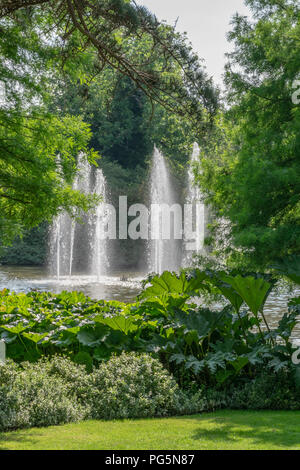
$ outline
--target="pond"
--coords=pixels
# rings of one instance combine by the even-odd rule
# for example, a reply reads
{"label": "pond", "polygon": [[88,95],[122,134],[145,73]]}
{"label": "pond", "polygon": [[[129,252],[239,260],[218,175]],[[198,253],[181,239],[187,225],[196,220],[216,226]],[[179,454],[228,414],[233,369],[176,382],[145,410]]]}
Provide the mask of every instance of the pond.
{"label": "pond", "polygon": [[[117,272],[112,276],[102,276],[98,280],[96,276],[79,275],[70,277],[63,277],[59,280],[49,277],[47,270],[39,267],[0,266],[0,290],[7,288],[16,292],[29,292],[30,290],[49,291],[58,293],[64,290],[71,291],[77,290],[94,299],[115,300],[126,302],[130,302],[134,301],[141,290],[141,281],[146,277],[146,273],[126,272]],[[269,323],[270,327],[275,327],[285,311],[288,299],[292,297],[300,294],[300,289],[297,289],[291,293],[287,291],[273,292],[269,297],[265,306],[265,313]],[[293,336],[300,339],[300,322],[295,328]]]}
{"label": "pond", "polygon": [[0,290],[7,288],[16,292],[28,292],[31,290],[48,291],[59,293],[64,290],[69,291],[77,290],[94,299],[115,300],[126,302],[134,301],[135,298],[141,290],[141,281],[145,276],[131,272],[117,272],[112,276],[102,276],[98,280],[96,276],[78,275],[70,277],[61,277],[59,280],[48,275],[47,270],[39,267],[0,266]]}

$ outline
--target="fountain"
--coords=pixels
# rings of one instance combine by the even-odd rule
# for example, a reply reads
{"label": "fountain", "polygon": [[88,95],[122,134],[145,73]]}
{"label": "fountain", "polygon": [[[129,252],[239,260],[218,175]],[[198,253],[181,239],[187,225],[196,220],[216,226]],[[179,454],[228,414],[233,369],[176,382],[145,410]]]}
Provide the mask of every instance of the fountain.
{"label": "fountain", "polygon": [[104,228],[108,223],[110,214],[106,205],[107,197],[106,181],[101,169],[97,169],[95,173],[95,182],[94,193],[102,197],[102,202],[97,207],[95,215],[91,221],[94,226],[94,234],[92,239],[91,248],[92,258],[91,269],[92,273],[96,275],[97,279],[107,274],[108,266],[108,258],[107,254],[108,250],[108,243],[104,236]]}
{"label": "fountain", "polygon": [[191,157],[188,169],[188,187],[185,206],[184,245],[185,253],[183,266],[191,266],[194,254],[200,254],[204,255],[206,251],[204,246],[204,242],[206,234],[206,230],[208,213],[207,209],[203,201],[203,197],[199,186],[195,183],[194,172],[194,167],[195,163],[199,163],[200,150],[198,144],[194,143],[193,151]]}
{"label": "fountain", "polygon": [[[149,270],[152,272],[161,273],[166,270],[174,271],[178,271],[180,266],[180,246],[178,241],[182,236],[182,232],[178,233],[176,220],[176,209],[181,210],[180,206],[176,204],[175,195],[172,185],[170,173],[166,163],[165,159],[159,150],[155,146],[153,156],[153,160],[150,181],[151,224],[150,231]],[[174,218],[173,230],[171,230],[171,212],[173,212]],[[164,217],[169,213],[168,220]],[[169,210],[174,208],[174,212]]]}
{"label": "fountain", "polygon": [[56,275],[56,278],[59,279],[68,272],[70,271],[71,245],[68,239],[71,232],[71,226],[72,222],[70,216],[65,212],[61,212],[54,220],[50,229],[50,253],[49,258],[50,270],[51,274]]}
{"label": "fountain", "polygon": [[[106,224],[107,213],[105,212],[106,190],[106,182],[102,170],[96,168],[94,177],[95,181],[93,193],[102,196],[103,200],[97,207],[95,213],[83,214],[82,217],[83,223],[78,223],[64,211],[56,217],[50,229],[50,252],[49,261],[51,274],[56,276],[57,279],[67,276],[71,278],[74,273],[74,269],[81,261],[78,257],[80,252],[84,251],[89,259],[90,274],[95,275],[99,278],[102,275],[106,274],[107,264],[107,251],[106,240],[101,239],[101,227]],[[92,168],[83,154],[80,153],[77,164],[78,172],[73,184],[73,189],[78,190],[86,194],[91,193]]]}
{"label": "fountain", "polygon": [[[91,167],[85,156],[81,153],[78,158],[77,167],[78,171],[73,184],[73,189],[78,190],[87,195],[90,191]],[[70,239],[70,244],[69,273],[68,271],[69,276],[72,276],[75,261],[74,250],[76,229],[78,230],[77,224],[74,219],[71,221],[70,234],[66,234]],[[89,215],[82,214],[82,218],[86,221],[90,220],[89,219]]]}
{"label": "fountain", "polygon": [[[155,147],[154,149],[150,180],[150,239],[148,243],[148,270],[152,272],[161,273],[166,270],[179,272],[181,264],[189,267],[192,263],[193,254],[205,254],[204,242],[207,223],[207,210],[202,200],[201,191],[194,181],[193,166],[195,162],[199,161],[199,148],[195,143],[188,171],[188,189],[184,213],[184,259],[182,264],[182,224],[183,220],[182,207],[178,203],[167,162],[161,152]],[[84,273],[96,277],[96,281],[108,275],[108,247],[109,243],[105,236],[105,229],[110,225],[111,213],[107,203],[107,185],[102,170],[90,166],[83,154],[78,157],[78,173],[72,187],[87,194],[91,193],[101,196],[102,200],[94,211],[81,215],[82,223],[78,223],[64,211],[56,218],[51,229],[50,246],[50,258],[51,272],[58,278],[74,278],[75,273]],[[126,210],[126,224],[127,222],[127,208]]]}

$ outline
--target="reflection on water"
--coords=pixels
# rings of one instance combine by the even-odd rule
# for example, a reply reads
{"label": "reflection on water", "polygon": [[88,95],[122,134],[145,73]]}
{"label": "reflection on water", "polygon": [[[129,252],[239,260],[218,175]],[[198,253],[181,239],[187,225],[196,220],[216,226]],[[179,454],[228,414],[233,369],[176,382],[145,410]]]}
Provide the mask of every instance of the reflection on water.
{"label": "reflection on water", "polygon": [[[297,296],[300,296],[300,289],[296,289],[292,292],[282,292],[278,293],[274,292],[270,294],[264,308],[269,325],[272,328],[276,328],[278,320],[280,320],[283,314],[283,313],[287,311],[287,304],[290,299]],[[298,321],[298,325],[295,327],[294,334],[297,332],[296,336],[300,338],[300,324]]]}
{"label": "reflection on water", "polygon": [[[48,277],[47,271],[43,268],[31,267],[17,267],[1,266],[0,271],[0,290],[7,288],[16,292],[27,292],[31,290],[48,291],[58,293],[64,290],[71,291],[77,290],[94,299],[115,300],[126,302],[130,302],[134,301],[141,290],[141,281],[145,276],[145,274],[129,273],[125,272],[117,273],[113,276],[104,276],[99,279],[95,276],[80,276],[64,277],[59,280]],[[288,299],[294,296],[300,295],[300,289],[296,289],[293,293],[287,292],[273,292],[269,297],[265,307],[265,313],[270,327],[275,328],[278,322],[286,310]],[[298,324],[294,331],[293,336],[300,339],[300,324]]]}

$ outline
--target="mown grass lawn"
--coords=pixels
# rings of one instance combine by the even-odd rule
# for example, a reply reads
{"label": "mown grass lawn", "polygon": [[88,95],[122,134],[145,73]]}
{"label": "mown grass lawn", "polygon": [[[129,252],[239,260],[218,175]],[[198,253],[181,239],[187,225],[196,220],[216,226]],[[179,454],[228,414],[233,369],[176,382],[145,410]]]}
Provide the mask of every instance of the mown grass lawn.
{"label": "mown grass lawn", "polygon": [[48,449],[55,450],[147,450],[190,450],[265,449],[300,449],[300,411],[291,412],[273,411],[226,411],[191,416],[160,419],[116,421],[111,422],[95,421],[89,421],[61,426],[38,429],[37,428],[0,434],[0,450],[6,450]]}

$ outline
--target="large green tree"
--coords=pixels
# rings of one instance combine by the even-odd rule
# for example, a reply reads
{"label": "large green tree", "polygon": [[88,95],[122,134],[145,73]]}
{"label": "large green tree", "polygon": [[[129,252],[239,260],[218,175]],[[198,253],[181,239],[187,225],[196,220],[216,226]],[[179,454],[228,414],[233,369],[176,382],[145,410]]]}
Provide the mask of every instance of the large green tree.
{"label": "large green tree", "polygon": [[254,16],[250,19],[236,15],[232,21],[233,29],[229,34],[229,39],[234,42],[235,50],[230,54],[226,70],[226,80],[229,107],[220,118],[219,125],[203,159],[203,172],[198,178],[206,193],[208,201],[222,219],[219,225],[219,248],[226,251],[230,262],[266,266],[276,258],[300,252],[300,106],[294,98],[296,81],[300,76],[300,15],[299,2],[295,0],[246,0]]}
{"label": "large green tree", "polygon": [[[76,156],[82,151],[90,161],[95,161],[96,153],[88,147],[91,134],[89,126],[77,117],[66,116],[62,119],[48,113],[45,103],[51,83],[49,75],[53,69],[52,63],[56,47],[40,41],[36,33],[37,26],[27,15],[19,14],[15,20],[0,20],[0,28],[5,34],[0,34],[0,78],[3,85],[0,109],[0,231],[2,244],[12,239],[15,235],[20,234],[25,227],[32,227],[44,220],[49,220],[63,208],[71,210],[74,206],[86,210],[91,207],[94,200],[72,190],[72,181],[76,172]],[[43,20],[39,17],[40,27],[44,27]]]}

